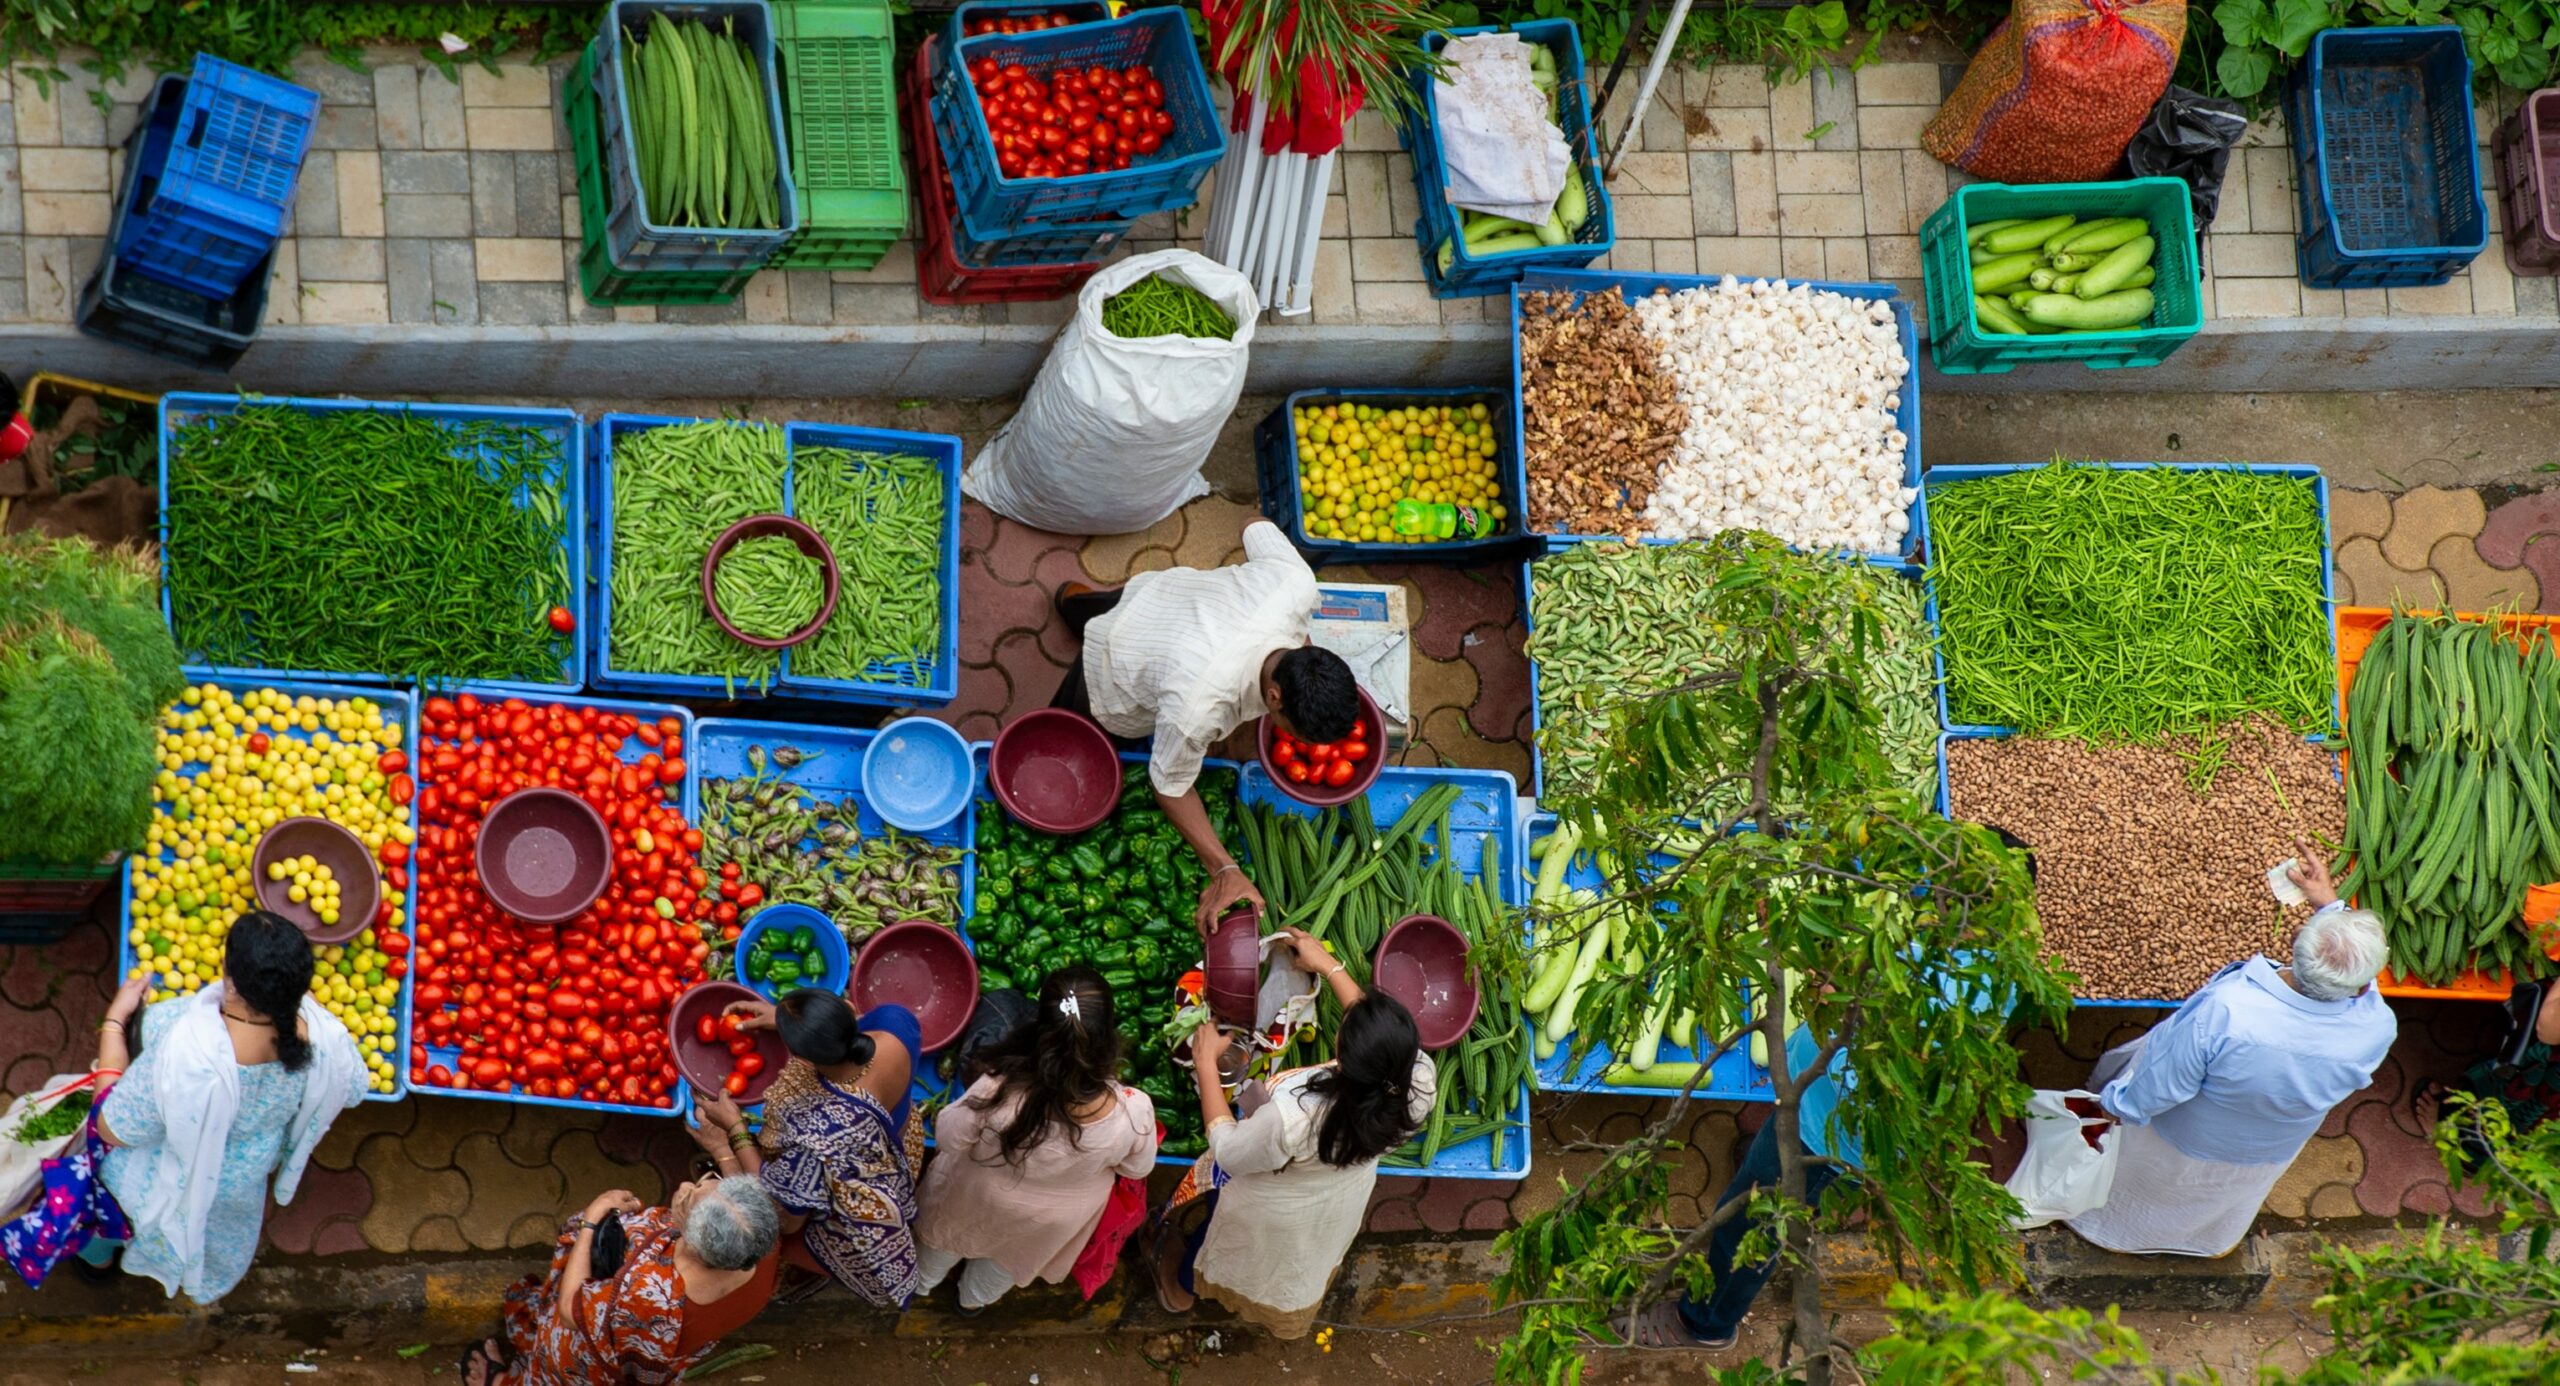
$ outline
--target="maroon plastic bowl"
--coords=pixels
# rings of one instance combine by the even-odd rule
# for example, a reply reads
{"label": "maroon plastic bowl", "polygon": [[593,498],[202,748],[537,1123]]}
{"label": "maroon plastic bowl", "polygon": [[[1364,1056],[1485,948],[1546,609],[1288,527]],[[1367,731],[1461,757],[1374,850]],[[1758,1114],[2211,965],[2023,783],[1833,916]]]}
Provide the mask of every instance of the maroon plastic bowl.
{"label": "maroon plastic bowl", "polygon": [[1258,997],[1261,975],[1259,909],[1249,900],[1241,901],[1219,920],[1204,942],[1204,996],[1217,1018],[1229,1025],[1252,1029],[1258,1021]]}
{"label": "maroon plastic bowl", "polygon": [[[669,1013],[668,1032],[676,1064],[684,1078],[705,1093],[722,1094],[734,1063],[725,1041],[705,1044],[695,1033],[699,1017],[720,1015],[737,1002],[760,1002],[763,998],[745,986],[729,981],[711,980],[696,984],[680,996]],[[736,1098],[743,1105],[754,1105],[778,1076],[791,1056],[777,1033],[770,1031],[749,1032],[764,1063],[762,1070],[748,1079],[745,1089]]]}
{"label": "maroon plastic bowl", "polygon": [[991,752],[989,781],[998,798],[1015,819],[1036,830],[1062,835],[1085,831],[1104,821],[1116,806],[1121,787],[1121,767],[1111,739],[1091,717],[1064,709],[1042,707],[1019,716],[999,730]]}
{"label": "maroon plastic bowl", "polygon": [[1455,1043],[1467,1032],[1478,1012],[1480,996],[1467,964],[1468,946],[1462,934],[1446,920],[1432,915],[1410,915],[1397,922],[1383,938],[1373,959],[1373,979],[1378,990],[1400,1002],[1414,1015],[1422,1048],[1437,1050]]}
{"label": "maroon plastic bowl", "polygon": [[861,1013],[883,1004],[903,1005],[917,1016],[925,1051],[930,1054],[946,1047],[959,1036],[975,1006],[979,989],[978,971],[973,956],[955,931],[929,921],[909,920],[885,928],[864,942],[854,964],[849,997]]}
{"label": "maroon plastic bowl", "polygon": [[[813,637],[829,620],[839,600],[839,571],[831,548],[813,528],[787,515],[766,514],[743,518],[722,532],[706,553],[700,576],[702,597],[710,614],[727,634],[742,643],[761,649],[784,649]],[[789,538],[801,552],[819,563],[824,581],[821,608],[805,626],[779,639],[751,636],[734,625],[720,607],[715,590],[715,572],[730,550],[745,539],[771,535]]]}
{"label": "maroon plastic bowl", "polygon": [[[353,833],[333,821],[308,815],[283,819],[261,836],[253,852],[252,867],[256,896],[260,907],[295,924],[313,944],[338,944],[354,938],[375,922],[382,901],[380,876],[373,857]],[[328,868],[340,886],[341,909],[338,924],[324,927],[312,907],[288,899],[291,880],[270,881],[266,870],[273,861],[306,855]]]}
{"label": "maroon plastic bowl", "polygon": [[476,845],[476,863],[483,889],[497,906],[511,916],[531,923],[559,923],[573,918],[593,904],[609,883],[614,848],[603,818],[579,796],[558,788],[534,787],[505,796],[487,811]]}
{"label": "maroon plastic bowl", "polygon": [[1358,726],[1371,751],[1356,768],[1351,780],[1339,787],[1291,781],[1274,762],[1274,748],[1277,726],[1269,715],[1257,720],[1257,754],[1261,767],[1277,787],[1294,799],[1323,808],[1344,804],[1364,793],[1377,779],[1386,762],[1385,731],[1382,712],[1365,690],[1359,690],[1361,710]]}

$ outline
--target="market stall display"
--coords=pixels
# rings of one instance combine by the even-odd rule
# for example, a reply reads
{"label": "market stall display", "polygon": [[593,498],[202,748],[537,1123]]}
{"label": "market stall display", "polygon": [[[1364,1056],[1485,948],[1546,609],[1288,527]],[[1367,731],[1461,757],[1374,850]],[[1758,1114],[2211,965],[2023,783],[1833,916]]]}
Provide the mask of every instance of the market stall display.
{"label": "market stall display", "polygon": [[294,816],[320,816],[352,833],[381,865],[380,907],[370,925],[342,943],[316,944],[312,996],[343,1022],[360,1049],[368,1075],[368,1100],[393,1100],[414,1083],[411,967],[425,965],[411,947],[420,883],[412,878],[412,844],[420,842],[414,777],[419,731],[417,699],[405,691],[323,683],[216,679],[189,686],[158,717],[157,775],[143,850],[130,857],[121,901],[119,976],[153,975],[152,1001],[193,993],[221,976],[229,925],[255,905],[253,855],[265,831]]}
{"label": "market stall display", "polygon": [[2560,945],[2549,916],[2534,921],[2534,889],[2560,879],[2560,819],[2551,802],[2560,774],[2560,654],[2554,654],[2551,618],[2423,615],[2345,607],[2339,612],[2341,696],[2347,733],[2348,820],[2342,849],[2351,862],[2338,888],[2383,918],[2392,949],[2390,988],[2409,986],[2499,998],[2508,990],[2497,975],[2529,973]]}
{"label": "market stall display", "polygon": [[616,267],[633,271],[708,271],[750,269],[763,265],[799,231],[800,218],[775,71],[774,10],[762,0],[612,0],[598,38],[590,46],[591,76],[603,126],[608,192],[606,243]]}
{"label": "market stall display", "polygon": [[1261,508],[1315,564],[1377,560],[1460,564],[1507,558],[1523,548],[1523,506],[1513,448],[1512,402],[1503,391],[1478,389],[1412,390],[1350,389],[1296,391],[1255,426],[1254,449]]}
{"label": "market stall display", "polygon": [[[1530,1169],[1527,1117],[1530,1046],[1518,1018],[1516,941],[1503,859],[1517,839],[1517,788],[1510,775],[1494,770],[1388,768],[1367,793],[1338,808],[1319,809],[1292,799],[1256,764],[1240,777],[1240,820],[1249,874],[1268,902],[1261,929],[1302,928],[1327,944],[1355,981],[1368,987],[1374,954],[1390,928],[1407,914],[1432,913],[1454,925],[1466,940],[1479,991],[1478,1013],[1460,1041],[1436,1054],[1438,1086],[1433,1113],[1412,1142],[1381,1159],[1381,1170],[1448,1178],[1521,1179]],[[1312,1025],[1287,1038],[1268,1062],[1272,1071],[1329,1060],[1340,1009],[1326,993]]]}
{"label": "market stall display", "polygon": [[2476,136],[2472,67],[2463,27],[2329,28],[2314,34],[2285,84],[2284,109],[2291,144],[2297,208],[2296,260],[2301,281],[2310,288],[2359,289],[2443,284],[2461,272],[2485,249],[2490,231]]}
{"label": "market stall display", "polygon": [[[1678,1096],[1715,1040],[1666,1013],[1649,1049],[1621,1056],[1581,1034],[1574,1003],[1579,994],[1572,980],[1608,964],[1611,931],[1634,923],[1611,916],[1609,901],[1616,879],[1571,833],[1559,833],[1554,817],[1540,813],[1525,822],[1514,875],[1529,882],[1531,976],[1522,989],[1521,1009],[1532,1030],[1537,1090],[1548,1092],[1610,1092],[1633,1096]],[[1775,1101],[1775,1093],[1757,1045],[1739,1045],[1714,1059],[1694,1090],[1694,1096],[1735,1101]],[[1658,872],[1675,864],[1679,858],[1658,853],[1644,869]],[[1580,966],[1585,945],[1593,953],[1590,970]],[[1545,946],[1568,937],[1576,941],[1572,948]]]}
{"label": "market stall display", "polygon": [[1949,374],[2002,373],[2029,361],[2078,361],[2094,369],[2156,365],[2202,328],[2203,310],[2192,191],[2181,178],[2155,177],[2103,183],[2022,186],[1976,183],[1958,189],[1921,229],[1933,359]]}
{"label": "market stall display", "polygon": [[[1732,558],[1725,545],[1591,543],[1573,545],[1524,565],[1537,793],[1544,797],[1587,793],[1601,767],[1609,709],[1619,702],[1668,689],[1716,663],[1725,651],[1718,632],[1700,614]],[[1877,618],[1878,643],[1869,655],[1867,693],[1879,715],[1882,747],[1899,786],[1924,797],[1933,793],[1938,722],[1933,704],[1934,617],[1920,570],[1899,564],[1808,558],[1830,577],[1832,602],[1817,618],[1833,639],[1851,639],[1850,619],[1861,610]],[[1700,816],[1718,820],[1738,813],[1746,801],[1741,785],[1711,789],[1698,805]],[[1703,763],[1697,767],[1700,785],[1742,767]]]}
{"label": "market stall display", "polygon": [[[1449,101],[1448,80],[1417,69],[1408,76],[1419,94],[1421,113],[1399,133],[1412,157],[1420,214],[1414,230],[1427,281],[1436,297],[1453,298],[1503,293],[1529,269],[1578,269],[1610,253],[1615,241],[1611,201],[1598,159],[1599,141],[1593,126],[1579,29],[1569,17],[1525,21],[1511,26],[1428,30],[1422,37],[1422,52],[1445,58],[1452,40],[1506,32],[1517,37],[1529,53],[1529,80],[1543,100],[1546,125],[1567,149],[1563,186],[1543,221],[1525,221],[1456,205],[1443,106]],[[1481,145],[1489,133],[1477,130],[1468,137]],[[1517,132],[1501,141],[1515,143]]]}
{"label": "market stall display", "polygon": [[[2324,851],[2344,836],[2348,805],[2335,754],[2271,718],[2260,716],[2216,732],[2212,744],[2179,735],[2140,745],[2095,745],[2084,741],[1956,731],[1945,742],[1945,811],[1955,818],[2005,829],[2025,841],[2037,865],[2036,905],[2049,956],[2080,976],[2075,992],[2085,1003],[2176,1004],[2225,965],[2258,952],[2289,959],[2292,930],[2308,917],[2309,907],[2282,905],[2269,891],[2267,871],[2295,855],[2297,840]],[[2197,781],[2199,763],[2218,766],[2207,785]]]}
{"label": "market stall display", "polygon": [[[419,913],[416,1041],[408,1053],[409,1083],[440,1094],[585,1109],[659,1114],[684,1110],[688,1100],[673,1063],[666,1024],[671,1006],[706,975],[719,893],[697,860],[696,776],[686,756],[693,718],[678,706],[589,699],[523,698],[467,686],[424,698],[417,764]],[[615,848],[613,877],[596,902],[563,924],[529,923],[502,912],[482,886],[475,847],[490,806],[537,784],[574,792],[607,821]]]}
{"label": "market stall display", "polygon": [[[145,530],[156,507],[158,395],[41,371],[27,380],[10,425],[23,428],[24,449],[13,458],[0,457],[0,533],[30,530],[65,536],[103,537]],[[0,435],[0,453],[7,452],[7,435]]]}
{"label": "market stall display", "polygon": [[162,401],[159,471],[166,617],[187,660],[225,675],[473,680],[529,690],[578,686],[585,674],[578,642],[562,625],[584,579],[584,460],[582,423],[567,410],[176,393]]}
{"label": "market stall display", "polygon": [[905,434],[825,425],[791,424],[785,430],[790,453],[792,512],[826,540],[842,572],[848,595],[818,633],[787,656],[782,690],[807,696],[907,702],[947,702],[956,691],[960,440],[942,435]]}
{"label": "market stall display", "polygon": [[1939,614],[1943,720],[1950,729],[1995,728],[2122,743],[2198,731],[2264,711],[2302,735],[2330,727],[2335,691],[2326,481],[2315,467],[2201,464],[2089,464],[2058,461],[2045,466],[1936,466],[1927,481],[1930,568]]}
{"label": "market stall display", "polygon": [[1512,302],[1513,374],[1530,529],[1547,535],[1702,538],[1733,528],[1762,529],[1799,548],[1909,557],[1918,543],[1918,347],[1911,305],[1888,286],[1537,270],[1522,278]]}
{"label": "market stall display", "polygon": [[126,853],[144,846],[159,755],[153,733],[164,707],[186,687],[175,649],[155,607],[156,566],[137,551],[24,532],[0,539],[0,845],[0,940],[35,943],[61,938],[118,875]]}
{"label": "market stall display", "polygon": [[1100,268],[1098,259],[1135,221],[1031,223],[1006,236],[960,204],[930,111],[937,56],[952,40],[938,36],[927,39],[904,70],[900,90],[906,128],[909,183],[916,189],[919,228],[916,253],[918,291],[924,301],[940,306],[1051,300],[1075,291]]}
{"label": "market stall display", "polygon": [[782,428],[771,424],[608,415],[597,424],[595,502],[598,512],[597,569],[598,686],[636,691],[736,697],[740,690],[763,691],[780,673],[783,655],[730,638],[703,600],[698,576],[711,547],[731,526],[755,516],[784,513],[787,451]]}
{"label": "market stall display", "polygon": [[[1161,1158],[1184,1163],[1204,1150],[1196,1099],[1157,1037],[1180,1003],[1174,981],[1200,960],[1200,942],[1192,921],[1205,876],[1194,855],[1156,803],[1142,756],[1125,757],[1119,800],[1107,819],[1084,832],[1059,836],[1020,825],[990,800],[973,809],[977,894],[967,933],[976,953],[981,991],[1016,989],[1036,995],[1043,977],[1058,967],[1080,963],[1096,967],[1113,987],[1131,1082],[1149,1095],[1168,1131]],[[1235,767],[1212,760],[1197,783],[1212,826],[1228,841],[1237,820]]]}

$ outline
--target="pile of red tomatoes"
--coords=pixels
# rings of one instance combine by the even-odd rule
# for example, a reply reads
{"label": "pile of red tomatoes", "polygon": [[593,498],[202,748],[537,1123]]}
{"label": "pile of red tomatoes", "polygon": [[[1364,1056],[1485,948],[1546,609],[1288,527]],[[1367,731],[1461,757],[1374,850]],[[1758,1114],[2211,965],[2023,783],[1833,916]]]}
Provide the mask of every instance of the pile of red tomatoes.
{"label": "pile of red tomatoes", "polygon": [[[681,816],[679,798],[685,774],[682,722],[567,704],[481,699],[467,693],[425,700],[420,747],[415,1023],[409,1063],[411,1084],[657,1108],[671,1107],[676,1076],[667,1033],[667,1012],[685,989],[703,979],[718,890],[696,861],[702,838]],[[613,879],[595,905],[563,925],[526,923],[499,911],[480,886],[475,864],[478,833],[491,804],[535,785],[568,789],[599,811],[616,846]],[[429,1048],[460,1051],[452,1064],[432,1060]],[[627,763],[620,754],[634,740],[647,749]]]}
{"label": "pile of red tomatoes", "polygon": [[1292,782],[1338,788],[1349,784],[1372,751],[1363,730],[1356,730],[1349,735],[1328,743],[1308,743],[1284,731],[1274,731],[1271,758],[1273,768]]}
{"label": "pile of red tomatoes", "polygon": [[987,34],[1012,35],[1068,26],[1079,21],[1067,13],[1053,11],[1026,15],[1009,15],[1003,18],[973,17],[966,21],[963,36],[972,37]]}
{"label": "pile of red tomatoes", "polygon": [[1143,67],[1064,66],[1044,77],[1020,65],[981,56],[970,64],[971,77],[992,139],[999,171],[1007,178],[1056,178],[1127,169],[1135,159],[1158,152],[1174,127],[1165,105],[1165,85]]}
{"label": "pile of red tomatoes", "polygon": [[766,1061],[753,1034],[742,1031],[739,1017],[735,1013],[724,1013],[717,1016],[705,1015],[696,1018],[695,1037],[704,1046],[725,1048],[730,1056],[731,1070],[723,1079],[723,1089],[730,1097],[745,1097],[755,1085],[754,1079],[766,1071]]}

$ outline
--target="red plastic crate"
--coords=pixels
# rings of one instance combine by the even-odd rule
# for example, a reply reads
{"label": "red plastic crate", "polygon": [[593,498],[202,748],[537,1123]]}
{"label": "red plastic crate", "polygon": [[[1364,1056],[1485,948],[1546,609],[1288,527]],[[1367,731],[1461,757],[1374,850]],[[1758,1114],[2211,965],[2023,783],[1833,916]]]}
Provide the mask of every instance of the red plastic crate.
{"label": "red plastic crate", "polygon": [[2560,273],[2560,86],[2536,90],[2503,124],[2495,142],[2496,188],[2503,207],[2504,253],[2512,274],[2545,277]]}
{"label": "red plastic crate", "polygon": [[905,144],[911,163],[909,183],[917,190],[921,228],[917,254],[919,294],[926,302],[942,306],[1051,300],[1076,291],[1100,268],[1098,263],[965,269],[958,264],[951,245],[956,202],[926,103],[931,87],[932,42],[921,46],[902,83],[909,138]]}

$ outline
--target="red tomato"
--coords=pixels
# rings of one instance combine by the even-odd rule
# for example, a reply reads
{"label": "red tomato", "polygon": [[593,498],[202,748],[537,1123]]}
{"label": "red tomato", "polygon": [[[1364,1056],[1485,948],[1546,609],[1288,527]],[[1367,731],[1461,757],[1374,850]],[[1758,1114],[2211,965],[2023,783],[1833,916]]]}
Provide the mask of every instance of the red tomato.
{"label": "red tomato", "polygon": [[1282,771],[1291,782],[1304,783],[1310,778],[1310,770],[1305,762],[1293,759],[1282,762]]}
{"label": "red tomato", "polygon": [[737,1075],[752,1077],[760,1074],[765,1069],[765,1061],[760,1054],[751,1050],[737,1059],[735,1069]]}
{"label": "red tomato", "polygon": [[696,1037],[700,1042],[708,1044],[718,1042],[720,1037],[718,1021],[713,1017],[706,1015],[698,1017],[695,1028]]}
{"label": "red tomato", "polygon": [[1364,761],[1370,755],[1370,749],[1366,742],[1356,734],[1351,738],[1345,741],[1340,752],[1341,757],[1356,764]]}
{"label": "red tomato", "polygon": [[553,606],[547,614],[548,623],[556,632],[567,633],[573,631],[576,625],[576,617],[566,606]]}
{"label": "red tomato", "polygon": [[1352,761],[1338,759],[1331,762],[1325,769],[1323,780],[1328,787],[1340,787],[1348,784],[1353,777],[1357,767]]}
{"label": "red tomato", "polygon": [[[743,1095],[749,1084],[749,1075],[742,1072],[732,1072],[723,1081],[724,1092],[733,1097]],[[631,1080],[626,1080],[626,1086],[630,1085]]]}

